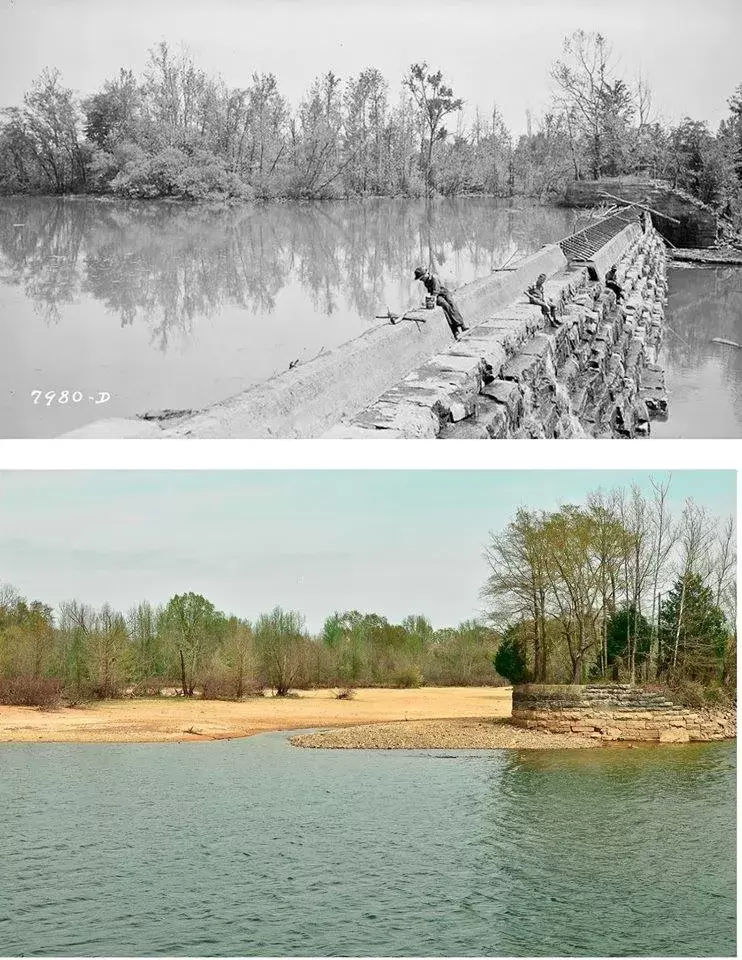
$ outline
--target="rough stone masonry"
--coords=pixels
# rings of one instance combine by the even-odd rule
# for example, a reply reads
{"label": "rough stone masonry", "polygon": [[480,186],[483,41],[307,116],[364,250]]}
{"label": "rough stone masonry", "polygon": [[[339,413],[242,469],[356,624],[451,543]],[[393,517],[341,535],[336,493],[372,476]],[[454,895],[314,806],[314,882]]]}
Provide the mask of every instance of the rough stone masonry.
{"label": "rough stone masonry", "polygon": [[732,710],[695,710],[680,706],[659,692],[648,691],[626,684],[560,685],[526,684],[514,687],[513,694],[512,723],[525,728],[555,733],[576,733],[601,740],[628,741],[682,742],[724,740],[736,737],[736,713]]}
{"label": "rough stone masonry", "polygon": [[[652,418],[664,416],[667,408],[664,375],[657,362],[662,335],[666,287],[664,242],[648,220],[645,233],[634,210],[627,210],[602,220],[456,291],[456,300],[472,329],[454,344],[440,309],[408,311],[409,322],[378,325],[308,362],[201,410],[101,420],[66,434],[75,438],[112,437],[354,437],[367,439],[545,437],[622,437],[647,436]],[[524,292],[542,272],[546,275],[545,294],[555,302],[561,325],[557,330],[547,326],[540,308],[530,303]],[[614,265],[626,299],[621,305],[603,283],[607,270]]]}
{"label": "rough stone masonry", "polygon": [[[667,406],[664,372],[658,364],[667,294],[666,255],[663,239],[648,221],[646,231],[633,219],[588,258],[574,259],[545,283],[545,294],[556,304],[561,326],[550,328],[539,307],[529,303],[525,293],[477,324],[450,349],[425,361],[353,418],[330,431],[326,436],[461,439],[607,437],[641,437],[650,434],[650,420],[666,416]],[[609,267],[616,265],[616,278],[625,293],[622,305],[602,282]]]}

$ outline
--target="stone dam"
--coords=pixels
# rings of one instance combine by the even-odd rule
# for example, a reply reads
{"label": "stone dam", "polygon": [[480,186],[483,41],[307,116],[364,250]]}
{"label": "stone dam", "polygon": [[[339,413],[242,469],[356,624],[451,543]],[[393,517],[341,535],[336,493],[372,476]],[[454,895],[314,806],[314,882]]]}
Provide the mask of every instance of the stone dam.
{"label": "stone dam", "polygon": [[[355,339],[250,389],[201,411],[99,421],[64,435],[73,438],[119,437],[152,438],[272,438],[461,439],[613,437],[647,437],[652,419],[666,416],[667,407],[664,374],[658,363],[667,293],[665,244],[648,217],[642,225],[635,209],[629,207],[478,281],[455,290],[455,298],[470,329],[457,341],[453,341],[441,308],[410,310],[402,321],[377,325]],[[546,274],[545,294],[555,305],[560,326],[554,328],[524,293],[541,273]],[[621,305],[603,282],[611,266],[624,293]]]}
{"label": "stone dam", "polygon": [[525,728],[557,733],[576,733],[606,741],[649,741],[677,743],[731,739],[736,737],[736,712],[731,709],[692,709],[677,704],[665,694],[625,684],[551,685],[543,684],[523,684],[513,688],[512,723]]}
{"label": "stone dam", "polygon": [[620,177],[595,180],[572,181],[567,187],[564,199],[565,206],[590,208],[615,203],[617,199],[646,206],[656,211],[655,224],[663,236],[675,248],[712,248],[719,238],[719,220],[714,210],[696,198],[666,181],[635,177]]}

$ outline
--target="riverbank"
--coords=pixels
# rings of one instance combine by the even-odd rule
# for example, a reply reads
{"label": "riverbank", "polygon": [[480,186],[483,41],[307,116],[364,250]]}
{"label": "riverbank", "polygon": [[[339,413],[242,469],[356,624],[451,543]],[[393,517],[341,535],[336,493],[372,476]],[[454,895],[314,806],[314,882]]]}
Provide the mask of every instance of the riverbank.
{"label": "riverbank", "polygon": [[289,740],[294,746],[321,749],[487,749],[576,749],[600,746],[598,741],[578,734],[545,732],[518,728],[509,723],[507,718],[493,719],[463,718],[465,719],[426,720],[367,725],[293,736]]}
{"label": "riverbank", "polygon": [[351,700],[338,700],[333,689],[302,691],[287,698],[257,697],[242,702],[193,700],[173,697],[103,701],[70,708],[46,710],[30,707],[0,706],[0,742],[158,742],[212,740],[248,737],[261,732],[319,727],[331,727],[441,720],[507,718],[511,711],[511,687],[423,687],[409,690],[369,688],[358,689]]}

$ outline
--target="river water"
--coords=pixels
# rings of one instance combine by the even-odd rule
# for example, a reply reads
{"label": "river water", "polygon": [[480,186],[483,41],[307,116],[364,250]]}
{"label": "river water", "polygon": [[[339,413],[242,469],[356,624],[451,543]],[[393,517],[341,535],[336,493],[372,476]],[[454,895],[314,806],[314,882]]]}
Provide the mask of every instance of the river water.
{"label": "river water", "polygon": [[0,810],[0,955],[733,955],[735,951],[735,746],[729,743],[677,747],[536,752],[317,751],[292,748],[282,733],[242,740],[189,744],[85,745],[0,745]]}
{"label": "river water", "polygon": [[[88,199],[0,198],[0,437],[52,437],[96,419],[170,409],[197,409],[233,394],[362,333],[388,308],[397,311],[420,301],[421,291],[411,278],[415,265],[432,261],[442,277],[454,287],[486,275],[512,257],[527,254],[572,232],[578,212],[561,208],[483,198],[433,202],[380,199],[360,202],[266,203],[227,209],[157,202],[112,202]],[[654,436],[742,436],[742,351],[709,342],[716,335],[742,342],[742,270],[672,269],[665,356],[670,390],[670,420],[652,427]]]}
{"label": "river water", "polygon": [[653,422],[651,432],[654,437],[742,438],[742,349],[713,342],[713,338],[722,338],[742,344],[742,267],[675,267],[668,270],[669,296],[666,311],[666,325],[661,362],[665,366],[670,408],[667,422]]}
{"label": "river water", "polygon": [[[42,198],[0,199],[0,436],[53,436],[101,417],[130,416],[150,410],[198,408],[229,396],[355,336],[377,323],[374,315],[420,303],[422,290],[411,278],[415,265],[433,260],[442,276],[456,286],[487,274],[517,252],[526,254],[571,232],[575,211],[485,199],[469,199],[425,205],[423,201],[375,200],[361,202],[271,203],[224,209],[156,203],[132,203]],[[76,402],[46,404],[46,393],[79,392]],[[34,404],[31,391],[42,390],[41,400]]]}

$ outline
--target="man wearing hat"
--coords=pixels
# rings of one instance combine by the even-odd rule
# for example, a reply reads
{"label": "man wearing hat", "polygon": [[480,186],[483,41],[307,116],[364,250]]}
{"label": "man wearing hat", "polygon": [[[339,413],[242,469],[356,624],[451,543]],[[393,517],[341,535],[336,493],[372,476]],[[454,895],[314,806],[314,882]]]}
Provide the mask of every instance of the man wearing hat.
{"label": "man wearing hat", "polygon": [[414,270],[414,279],[422,282],[429,296],[434,297],[436,304],[442,308],[454,338],[458,340],[462,332],[468,329],[459,310],[456,306],[448,289],[440,283],[439,278],[429,270],[419,266]]}

